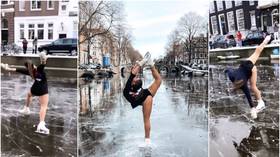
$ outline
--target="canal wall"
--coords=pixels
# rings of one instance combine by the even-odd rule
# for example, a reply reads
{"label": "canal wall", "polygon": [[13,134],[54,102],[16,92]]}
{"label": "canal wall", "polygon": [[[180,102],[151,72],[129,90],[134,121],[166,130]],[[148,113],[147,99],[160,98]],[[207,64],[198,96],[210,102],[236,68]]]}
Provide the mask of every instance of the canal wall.
{"label": "canal wall", "polygon": [[[246,58],[250,56],[255,50],[257,46],[252,46],[248,47],[238,47],[223,49],[214,49],[209,51],[209,59],[210,63],[218,61],[217,55],[218,56],[225,56],[234,55],[238,55],[242,58]],[[277,49],[277,47],[279,52],[279,45],[269,45],[267,46],[266,46],[262,53],[260,57],[267,58],[269,59],[272,53],[273,49]]]}

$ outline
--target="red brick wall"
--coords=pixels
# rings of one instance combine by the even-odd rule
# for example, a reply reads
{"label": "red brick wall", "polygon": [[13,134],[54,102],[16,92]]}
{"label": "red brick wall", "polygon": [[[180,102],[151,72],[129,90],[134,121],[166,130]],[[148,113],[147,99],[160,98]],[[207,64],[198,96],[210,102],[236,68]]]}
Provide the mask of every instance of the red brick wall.
{"label": "red brick wall", "polygon": [[31,1],[27,0],[25,2],[25,11],[19,11],[19,1],[15,1],[14,4],[15,2],[15,17],[32,16],[57,16],[58,14],[59,5],[59,1],[54,1],[54,9],[52,10],[47,10],[47,1],[41,1],[41,10],[37,11],[31,11]]}

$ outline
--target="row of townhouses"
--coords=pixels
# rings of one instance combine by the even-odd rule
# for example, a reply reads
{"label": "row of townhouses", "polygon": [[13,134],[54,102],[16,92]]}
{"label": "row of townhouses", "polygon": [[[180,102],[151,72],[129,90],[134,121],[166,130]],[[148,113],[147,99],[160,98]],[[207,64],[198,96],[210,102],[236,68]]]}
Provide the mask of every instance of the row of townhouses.
{"label": "row of townhouses", "polygon": [[32,42],[36,37],[38,40],[38,45],[46,44],[59,38],[78,38],[78,1],[74,0],[63,0],[59,1],[49,0],[41,1],[43,0],[1,0],[1,43],[2,45],[15,43],[20,46],[25,37],[29,43],[28,47],[32,47]]}
{"label": "row of townhouses", "polygon": [[279,0],[251,0],[245,1],[237,0],[233,1],[229,0],[226,1],[216,0],[210,2],[209,15],[209,25],[210,35],[220,34],[222,35],[231,34],[235,34],[237,31],[241,31],[241,33],[246,35],[249,31],[258,30],[267,32],[272,33],[274,24],[277,23],[279,24]]}

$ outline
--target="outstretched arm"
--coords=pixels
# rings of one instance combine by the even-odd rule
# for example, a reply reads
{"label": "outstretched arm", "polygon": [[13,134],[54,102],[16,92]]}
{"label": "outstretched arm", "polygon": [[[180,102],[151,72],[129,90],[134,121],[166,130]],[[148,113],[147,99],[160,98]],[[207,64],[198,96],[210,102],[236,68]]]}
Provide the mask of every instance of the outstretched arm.
{"label": "outstretched arm", "polygon": [[247,84],[246,84],[241,87],[241,88],[245,95],[251,108],[254,107],[250,92],[249,88],[248,88]]}

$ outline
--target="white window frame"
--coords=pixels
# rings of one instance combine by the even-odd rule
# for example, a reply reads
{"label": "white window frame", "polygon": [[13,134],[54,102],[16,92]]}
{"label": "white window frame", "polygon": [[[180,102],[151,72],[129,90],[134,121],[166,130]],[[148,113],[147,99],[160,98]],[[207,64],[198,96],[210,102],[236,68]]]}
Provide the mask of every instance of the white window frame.
{"label": "white window frame", "polygon": [[[274,20],[274,16],[277,16],[278,14],[278,21],[279,19],[279,14],[280,16],[279,11],[278,9],[273,9],[271,13],[271,16],[272,20],[271,18],[272,24],[273,27],[275,22]],[[279,20],[278,23],[279,25]]]}
{"label": "white window frame", "polygon": [[223,31],[222,26],[221,16],[223,16],[224,18],[224,23],[226,23],[225,18],[225,15],[223,14],[219,14],[218,17],[219,17],[219,21],[220,33],[221,34],[223,35]]}
{"label": "white window frame", "polygon": [[223,3],[223,1],[219,0],[216,1],[217,6],[217,10],[220,11],[224,10]]}
{"label": "white window frame", "polygon": [[215,8],[214,1],[211,1],[210,4],[210,9],[209,7],[210,11],[209,9],[210,13],[214,13],[215,12]]}
{"label": "white window frame", "polygon": [[25,0],[20,0],[18,1],[19,3],[19,11],[25,11]]}
{"label": "white window frame", "polygon": [[[55,6],[55,1],[53,0],[47,0],[47,10],[54,10]],[[53,3],[53,7],[52,8],[49,6],[49,2],[52,2]]]}
{"label": "white window frame", "polygon": [[235,0],[234,3],[235,1],[235,6],[240,6],[244,3],[241,3],[244,1],[240,0]]}
{"label": "white window frame", "polygon": [[226,9],[232,8],[232,1],[231,0],[227,0],[226,2],[225,0]]}
{"label": "white window frame", "polygon": [[7,0],[7,4],[2,4],[2,0],[1,2],[1,6],[4,6],[12,4],[12,1],[11,0]]}
{"label": "white window frame", "polygon": [[[28,28],[28,40],[32,40],[36,37],[35,36],[36,31],[35,28],[36,24],[30,24],[26,25],[28,26],[27,30]],[[33,36],[34,38],[32,39],[31,37],[30,39],[29,32],[31,30],[33,30],[33,34],[34,32]],[[33,25],[35,27],[31,28],[29,27],[29,25]]]}
{"label": "white window frame", "polygon": [[[212,16],[210,17],[211,21],[212,30],[213,34],[219,33],[218,32],[218,28],[217,17],[216,16]],[[215,20],[215,27],[216,25],[215,29],[216,28],[214,31],[214,18]]]}
{"label": "white window frame", "polygon": [[[232,11],[228,12],[227,13],[227,24],[229,32],[234,32],[235,30],[235,25],[234,16],[234,12]],[[231,27],[233,24],[233,28]],[[231,14],[233,15],[230,15]]]}
{"label": "white window frame", "polygon": [[[20,29],[19,34],[19,39],[24,39],[25,37],[25,27],[24,23],[20,23],[19,26],[19,31]],[[23,31],[23,38],[21,38],[21,31]],[[21,25],[23,25],[23,28],[21,28]]]}
{"label": "white window frame", "polygon": [[[37,26],[37,31],[36,29],[37,35],[38,36],[36,36],[38,40],[44,40],[44,33],[45,35],[44,29],[44,25],[45,27],[44,23],[40,23],[36,24]],[[43,30],[43,38],[41,38],[43,39],[39,38],[39,31],[40,31]],[[41,26],[39,29],[39,25],[43,25],[42,29]]]}
{"label": "white window frame", "polygon": [[[245,20],[244,17],[244,13],[243,9],[238,9],[237,8],[236,13],[237,27],[239,31],[244,30],[245,30],[245,21],[243,20]],[[240,28],[240,25],[239,25],[241,22],[239,17],[237,16],[239,15],[238,12],[241,11],[242,11],[243,15],[243,19],[242,23],[243,21],[243,26],[244,28]]]}
{"label": "white window frame", "polygon": [[[54,33],[54,30],[53,32],[54,28],[54,24],[53,23],[49,23],[47,24],[48,28],[47,37],[48,35],[47,39],[49,40],[53,40],[54,36],[53,37]],[[49,31],[52,30],[52,38],[49,38]],[[48,26],[51,24],[52,24],[52,26]]]}
{"label": "white window frame", "polygon": [[249,5],[251,6],[255,5],[255,0],[249,0]]}
{"label": "white window frame", "polygon": [[[41,0],[30,0],[30,10],[33,11],[38,11],[42,10],[42,2]],[[35,1],[36,3],[36,7],[34,10],[32,7],[32,2]],[[41,7],[40,5],[41,8],[38,8],[38,4],[37,6],[38,2],[37,4],[38,1],[41,2]]]}

